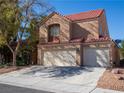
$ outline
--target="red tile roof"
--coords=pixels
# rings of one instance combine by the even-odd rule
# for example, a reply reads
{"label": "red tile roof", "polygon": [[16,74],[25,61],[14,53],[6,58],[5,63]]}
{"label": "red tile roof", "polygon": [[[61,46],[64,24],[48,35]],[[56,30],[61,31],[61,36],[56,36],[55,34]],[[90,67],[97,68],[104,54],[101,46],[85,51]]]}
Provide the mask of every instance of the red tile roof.
{"label": "red tile roof", "polygon": [[65,17],[66,17],[71,20],[74,21],[86,19],[98,17],[103,11],[103,9],[99,10],[94,10],[86,12],[82,12],[77,14],[66,15]]}
{"label": "red tile roof", "polygon": [[84,42],[97,42],[106,41],[110,41],[111,40],[108,36],[104,36],[102,37],[98,38],[100,39],[95,39],[87,40]]}
{"label": "red tile roof", "polygon": [[84,42],[84,38],[78,37],[76,38],[72,38],[70,41],[70,43],[79,42]]}
{"label": "red tile roof", "polygon": [[93,38],[95,39],[86,40],[82,38],[74,38],[70,40],[70,43],[74,43],[83,42],[87,43],[92,42],[97,42],[108,41],[112,40],[107,36],[102,36],[104,37],[101,37],[97,39]]}

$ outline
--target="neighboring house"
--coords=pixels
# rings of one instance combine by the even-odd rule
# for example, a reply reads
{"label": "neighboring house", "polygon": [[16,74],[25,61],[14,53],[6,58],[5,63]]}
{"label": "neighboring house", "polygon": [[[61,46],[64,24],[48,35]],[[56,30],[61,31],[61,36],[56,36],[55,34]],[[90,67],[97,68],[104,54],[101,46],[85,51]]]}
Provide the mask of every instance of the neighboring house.
{"label": "neighboring house", "polygon": [[111,65],[111,64],[115,64],[118,65],[119,61],[119,56],[118,47],[115,42],[111,39],[109,33],[105,14],[105,10],[92,10],[94,11],[83,12],[81,13],[68,15],[64,16],[58,13],[54,12],[44,19],[41,23],[39,30],[39,39],[37,60],[39,65],[40,64],[46,66],[90,66],[107,67]]}

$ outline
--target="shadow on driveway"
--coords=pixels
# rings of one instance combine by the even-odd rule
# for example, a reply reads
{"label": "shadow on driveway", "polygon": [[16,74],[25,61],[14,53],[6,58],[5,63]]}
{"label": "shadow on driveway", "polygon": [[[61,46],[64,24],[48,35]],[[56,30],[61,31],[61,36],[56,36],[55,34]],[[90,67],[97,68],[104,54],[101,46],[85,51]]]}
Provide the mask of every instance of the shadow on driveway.
{"label": "shadow on driveway", "polygon": [[74,67],[76,66],[72,67],[48,67],[36,66],[38,67],[34,67],[30,69],[31,70],[25,73],[22,74],[27,75],[37,76],[48,77],[57,77],[55,78],[60,77],[64,77],[62,78],[70,77],[75,75],[79,75],[83,73],[93,72],[95,70],[93,68],[87,67],[89,68],[85,67]]}

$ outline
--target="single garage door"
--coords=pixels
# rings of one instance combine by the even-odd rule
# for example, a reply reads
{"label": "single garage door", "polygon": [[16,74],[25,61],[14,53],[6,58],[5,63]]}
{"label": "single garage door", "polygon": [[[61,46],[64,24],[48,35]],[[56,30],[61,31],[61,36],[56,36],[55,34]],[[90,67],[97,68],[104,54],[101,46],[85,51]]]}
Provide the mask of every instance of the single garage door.
{"label": "single garage door", "polygon": [[84,48],[84,52],[83,53],[84,57],[82,58],[84,58],[83,63],[85,66],[89,66],[102,67],[108,67],[110,65],[109,62],[110,61],[109,58],[109,49],[107,48]]}
{"label": "single garage door", "polygon": [[76,50],[74,49],[70,50],[61,50],[49,51],[45,51],[44,53],[43,62],[44,60],[43,65],[46,66],[76,66]]}

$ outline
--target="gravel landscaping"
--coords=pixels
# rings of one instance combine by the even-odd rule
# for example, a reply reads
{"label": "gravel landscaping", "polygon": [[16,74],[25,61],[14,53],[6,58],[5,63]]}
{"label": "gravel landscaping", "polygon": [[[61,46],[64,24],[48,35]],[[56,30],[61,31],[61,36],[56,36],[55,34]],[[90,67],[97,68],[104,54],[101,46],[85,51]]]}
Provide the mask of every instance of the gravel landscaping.
{"label": "gravel landscaping", "polygon": [[97,87],[102,88],[116,90],[120,91],[124,91],[124,68],[122,69],[123,68],[119,69],[121,68],[117,69],[119,70],[115,69],[117,70],[113,69],[114,70],[109,69],[104,72],[102,76],[99,80],[97,86]]}

